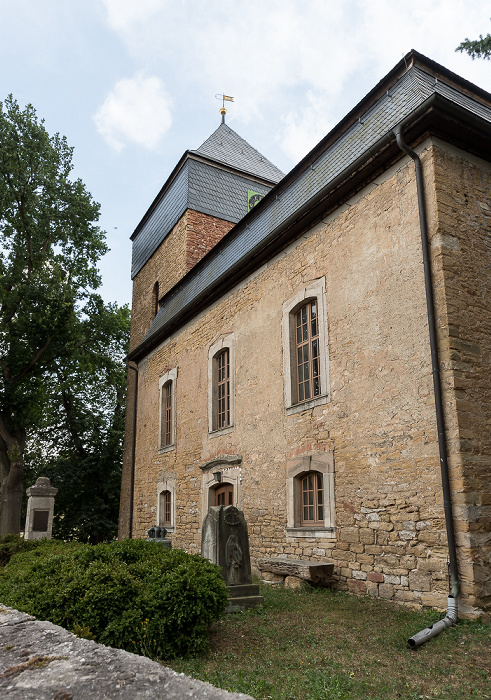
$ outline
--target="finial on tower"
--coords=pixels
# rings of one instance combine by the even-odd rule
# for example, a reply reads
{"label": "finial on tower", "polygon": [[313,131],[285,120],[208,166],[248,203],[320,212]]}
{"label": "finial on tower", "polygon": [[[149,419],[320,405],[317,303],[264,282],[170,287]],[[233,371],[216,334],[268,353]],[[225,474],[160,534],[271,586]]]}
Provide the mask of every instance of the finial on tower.
{"label": "finial on tower", "polygon": [[224,102],[227,101],[233,102],[234,98],[230,96],[228,96],[224,94],[217,94],[215,95],[216,99],[222,99],[222,106],[219,111],[222,116],[222,120],[221,123],[225,125],[225,115],[227,111],[225,107],[224,106]]}

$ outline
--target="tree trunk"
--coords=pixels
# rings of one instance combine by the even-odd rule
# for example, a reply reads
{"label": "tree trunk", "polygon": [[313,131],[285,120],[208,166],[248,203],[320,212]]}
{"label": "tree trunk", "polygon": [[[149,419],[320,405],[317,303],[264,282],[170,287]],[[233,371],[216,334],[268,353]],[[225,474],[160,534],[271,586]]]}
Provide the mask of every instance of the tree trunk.
{"label": "tree trunk", "polygon": [[1,491],[0,496],[0,537],[10,534],[19,534],[21,529],[21,511],[23,491],[22,486],[23,466],[24,468],[25,431],[20,431],[15,435],[11,435],[5,428],[5,424],[1,420],[0,457]]}

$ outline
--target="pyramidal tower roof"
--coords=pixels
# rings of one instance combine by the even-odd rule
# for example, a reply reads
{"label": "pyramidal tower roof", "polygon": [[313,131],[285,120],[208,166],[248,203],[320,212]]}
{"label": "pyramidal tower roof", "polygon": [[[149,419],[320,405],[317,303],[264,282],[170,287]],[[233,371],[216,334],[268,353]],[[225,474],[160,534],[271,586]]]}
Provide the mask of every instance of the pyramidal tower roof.
{"label": "pyramidal tower roof", "polygon": [[217,162],[241,171],[270,181],[276,184],[285,176],[279,169],[241,137],[226,124],[222,122],[217,129],[204,142],[198,149],[190,152],[195,154],[204,156]]}

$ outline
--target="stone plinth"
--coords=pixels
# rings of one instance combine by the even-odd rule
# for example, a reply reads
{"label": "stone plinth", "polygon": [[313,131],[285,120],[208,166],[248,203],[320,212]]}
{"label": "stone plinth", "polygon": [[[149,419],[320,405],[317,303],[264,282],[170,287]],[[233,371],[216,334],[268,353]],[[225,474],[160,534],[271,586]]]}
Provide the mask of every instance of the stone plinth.
{"label": "stone plinth", "polygon": [[45,477],[39,477],[34,485],[27,489],[28,500],[24,539],[51,539],[52,531],[54,508],[54,498],[59,489],[51,486],[49,478]]}

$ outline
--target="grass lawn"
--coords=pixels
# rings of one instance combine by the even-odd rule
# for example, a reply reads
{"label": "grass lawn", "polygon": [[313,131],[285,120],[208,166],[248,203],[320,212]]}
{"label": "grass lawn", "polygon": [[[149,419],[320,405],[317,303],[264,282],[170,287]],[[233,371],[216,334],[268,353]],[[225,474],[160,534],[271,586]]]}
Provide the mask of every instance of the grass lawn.
{"label": "grass lawn", "polygon": [[463,621],[416,650],[408,650],[405,643],[410,636],[439,619],[441,615],[433,611],[415,612],[382,601],[325,590],[294,591],[262,585],[261,593],[265,598],[265,607],[260,610],[227,616],[213,627],[210,652],[202,658],[164,662],[176,670],[228,690],[249,694],[257,700],[318,700],[404,698],[410,699],[445,698],[458,700],[491,698],[491,625]]}

